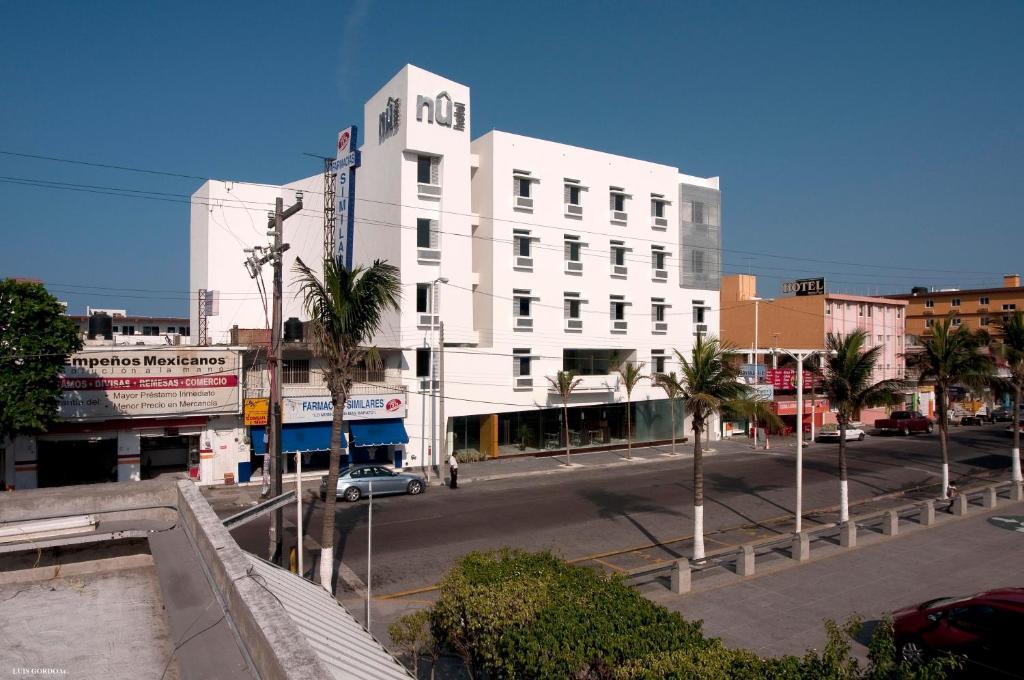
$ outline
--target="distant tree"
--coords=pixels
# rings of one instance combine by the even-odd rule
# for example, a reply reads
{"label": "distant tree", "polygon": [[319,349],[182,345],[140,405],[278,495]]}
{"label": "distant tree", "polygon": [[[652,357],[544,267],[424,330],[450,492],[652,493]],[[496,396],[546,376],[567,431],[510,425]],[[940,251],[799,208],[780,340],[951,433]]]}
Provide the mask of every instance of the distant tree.
{"label": "distant tree", "polygon": [[1013,436],[1011,468],[1011,477],[1014,482],[1022,482],[1020,451],[1020,405],[1024,384],[1024,312],[1019,310],[997,325],[1002,335],[1002,340],[995,350],[1006,360],[1009,376],[1001,380],[1004,387],[1013,392]]}
{"label": "distant tree", "polygon": [[573,371],[558,371],[554,378],[548,376],[547,379],[550,384],[558,393],[563,403],[563,425],[566,447],[566,466],[570,465],[570,450],[569,427],[568,409],[567,404],[571,395],[581,382]]}
{"label": "distant tree", "polygon": [[986,338],[961,326],[952,331],[952,318],[948,316],[932,325],[931,333],[920,337],[922,347],[919,351],[909,352],[905,355],[908,368],[915,369],[919,372],[919,384],[933,384],[937,401],[942,465],[942,498],[947,498],[949,484],[948,421],[949,394],[952,388],[957,385],[978,386],[991,382],[994,367],[990,357],[981,353]]}
{"label": "distant tree", "polygon": [[658,374],[654,377],[653,381],[656,386],[662,388],[668,398],[670,405],[671,433],[671,454],[676,455],[676,424],[675,409],[676,403],[682,391],[682,387],[676,372],[670,372],[668,373]]}
{"label": "distant tree", "polygon": [[845,523],[849,519],[848,504],[848,477],[846,453],[846,432],[855,415],[864,408],[898,403],[906,386],[905,381],[888,379],[872,383],[871,378],[883,347],[879,345],[866,349],[867,333],[863,330],[857,330],[845,336],[829,333],[826,339],[826,347],[829,353],[825,361],[822,383],[830,404],[837,412],[839,435],[840,520]]}
{"label": "distant tree", "polygon": [[82,343],[77,326],[65,313],[63,306],[40,284],[7,279],[0,282],[0,446],[6,438],[43,432],[57,419],[61,392],[59,376],[70,355],[81,349]]}
{"label": "distant tree", "polygon": [[631,460],[631,442],[632,438],[631,415],[631,398],[632,392],[641,380],[648,378],[642,374],[642,369],[646,366],[645,362],[633,363],[635,362],[626,362],[617,369],[627,393],[626,413],[627,421],[627,460]]}

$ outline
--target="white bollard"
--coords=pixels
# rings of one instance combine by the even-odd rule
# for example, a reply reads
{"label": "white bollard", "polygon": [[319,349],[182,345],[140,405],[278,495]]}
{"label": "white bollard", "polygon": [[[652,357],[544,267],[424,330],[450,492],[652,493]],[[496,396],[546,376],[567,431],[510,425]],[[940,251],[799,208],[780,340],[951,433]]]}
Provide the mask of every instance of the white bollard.
{"label": "white bollard", "polygon": [[746,577],[753,576],[755,572],[755,555],[753,546],[749,545],[743,545],[741,553],[737,556],[736,571],[739,576]]}
{"label": "white bollard", "polygon": [[935,509],[935,504],[934,500],[927,500],[922,503],[919,519],[920,524],[924,526],[932,526],[936,524]]}
{"label": "white bollard", "polygon": [[897,512],[893,510],[886,511],[882,527],[882,531],[883,535],[894,536],[898,535],[899,527],[899,518]]}
{"label": "white bollard", "polygon": [[802,531],[793,535],[791,554],[792,559],[799,562],[803,562],[808,560],[810,551],[809,544],[809,535]]}
{"label": "white bollard", "polygon": [[689,560],[685,558],[681,558],[675,562],[672,568],[670,583],[671,592],[675,594],[684,594],[690,592],[691,588],[691,570]]}
{"label": "white bollard", "polygon": [[840,536],[840,546],[846,548],[852,548],[856,547],[857,537],[857,527],[855,522],[851,520],[846,522],[841,525]]}
{"label": "white bollard", "polygon": [[997,504],[997,491],[995,486],[988,486],[983,492],[982,500],[984,508],[995,508]]}

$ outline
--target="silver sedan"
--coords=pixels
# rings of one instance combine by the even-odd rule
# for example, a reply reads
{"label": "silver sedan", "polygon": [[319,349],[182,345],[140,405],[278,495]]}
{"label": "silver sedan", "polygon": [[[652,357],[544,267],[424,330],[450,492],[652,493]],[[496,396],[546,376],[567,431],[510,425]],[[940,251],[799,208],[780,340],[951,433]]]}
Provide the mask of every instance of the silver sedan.
{"label": "silver sedan", "polygon": [[[358,501],[362,497],[369,495],[371,483],[373,495],[396,494],[407,493],[411,495],[418,495],[426,489],[426,482],[422,476],[416,474],[395,472],[382,466],[370,465],[363,465],[340,469],[336,490],[336,496],[350,502]],[[321,499],[327,499],[328,480],[326,476],[321,479],[320,494]]]}

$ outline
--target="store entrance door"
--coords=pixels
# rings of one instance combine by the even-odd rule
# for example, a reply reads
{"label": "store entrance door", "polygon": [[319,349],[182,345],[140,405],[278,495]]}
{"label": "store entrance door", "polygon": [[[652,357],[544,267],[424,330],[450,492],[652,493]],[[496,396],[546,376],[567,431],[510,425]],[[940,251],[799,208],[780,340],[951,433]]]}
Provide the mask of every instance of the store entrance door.
{"label": "store entrance door", "polygon": [[147,436],[143,435],[140,439],[140,445],[141,479],[151,479],[169,473],[187,472],[189,464],[191,458],[195,458],[198,464],[198,435],[160,436]]}
{"label": "store entrance door", "polygon": [[38,484],[39,488],[117,481],[117,438],[94,440],[38,440]]}

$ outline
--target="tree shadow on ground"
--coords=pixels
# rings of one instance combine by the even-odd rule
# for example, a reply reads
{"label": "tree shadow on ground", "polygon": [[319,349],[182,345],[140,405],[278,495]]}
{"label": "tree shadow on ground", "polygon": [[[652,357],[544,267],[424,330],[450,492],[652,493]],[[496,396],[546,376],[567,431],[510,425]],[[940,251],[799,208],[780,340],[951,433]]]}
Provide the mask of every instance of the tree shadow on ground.
{"label": "tree shadow on ground", "polygon": [[[606,519],[623,518],[628,521],[653,543],[661,544],[663,540],[656,536],[632,515],[643,513],[655,513],[680,517],[685,517],[683,513],[671,509],[663,505],[651,502],[649,498],[633,494],[618,493],[602,489],[588,489],[579,491],[581,497],[589,501],[597,507],[601,518]],[[683,556],[665,546],[661,546],[668,552],[677,557]]]}

